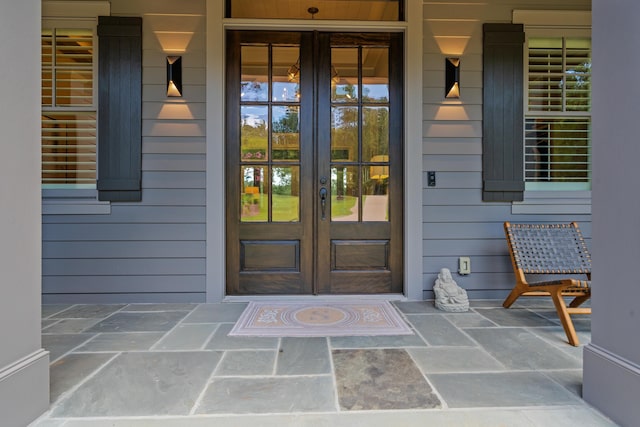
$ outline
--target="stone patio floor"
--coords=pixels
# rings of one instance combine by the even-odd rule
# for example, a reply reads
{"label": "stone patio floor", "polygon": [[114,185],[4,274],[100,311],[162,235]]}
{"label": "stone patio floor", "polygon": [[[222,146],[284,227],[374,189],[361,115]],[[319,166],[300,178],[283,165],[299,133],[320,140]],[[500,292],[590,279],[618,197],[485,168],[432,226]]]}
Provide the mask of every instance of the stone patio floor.
{"label": "stone patio floor", "polygon": [[42,346],[50,352],[51,408],[31,425],[35,427],[250,426],[519,426],[616,426],[582,399],[582,348],[590,339],[590,317],[573,317],[582,346],[570,347],[549,298],[522,298],[510,309],[504,309],[497,300],[472,300],[469,313],[445,313],[434,308],[433,301],[393,302],[416,333],[410,336],[288,338],[255,338],[226,336],[247,303],[183,304],[43,305]]}

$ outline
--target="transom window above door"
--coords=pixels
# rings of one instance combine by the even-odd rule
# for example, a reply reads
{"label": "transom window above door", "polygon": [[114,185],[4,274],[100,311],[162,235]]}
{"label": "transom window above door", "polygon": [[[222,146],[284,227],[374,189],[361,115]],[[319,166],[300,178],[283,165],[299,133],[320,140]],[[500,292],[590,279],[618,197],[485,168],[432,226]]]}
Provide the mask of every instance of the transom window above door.
{"label": "transom window above door", "polygon": [[226,16],[230,18],[258,19],[337,20],[368,21],[400,21],[404,19],[403,6],[405,0],[269,0],[226,0]]}

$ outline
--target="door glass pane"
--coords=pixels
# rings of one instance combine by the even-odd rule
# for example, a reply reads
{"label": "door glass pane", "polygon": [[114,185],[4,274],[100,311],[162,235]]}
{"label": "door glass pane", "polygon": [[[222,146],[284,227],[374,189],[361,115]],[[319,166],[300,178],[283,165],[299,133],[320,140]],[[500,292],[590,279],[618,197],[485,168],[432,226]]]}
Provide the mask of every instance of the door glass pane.
{"label": "door glass pane", "polygon": [[389,61],[388,48],[362,48],[362,92],[363,102],[383,102],[385,103],[389,101]]}
{"label": "door glass pane", "polygon": [[246,222],[259,222],[268,220],[268,196],[265,192],[265,186],[264,185],[266,168],[259,166],[244,166],[241,168],[242,174],[242,192],[240,200],[241,221]]}
{"label": "door glass pane", "polygon": [[297,102],[299,98],[300,70],[299,55],[299,47],[286,47],[274,46],[272,51],[273,59],[272,71],[273,87],[272,101],[277,102]]}
{"label": "door glass pane", "polygon": [[300,220],[299,211],[300,175],[298,166],[293,166],[289,167],[273,167],[272,172],[272,221],[277,222],[295,222]]}
{"label": "door glass pane", "polygon": [[358,107],[332,107],[331,142],[331,161],[358,161]]}
{"label": "door glass pane", "polygon": [[388,155],[389,151],[389,111],[388,107],[363,107],[363,114],[362,138],[363,152],[363,161],[372,161],[375,156]]}
{"label": "door glass pane", "polygon": [[358,166],[338,166],[331,168],[331,217],[332,221],[358,221],[358,207],[359,193]]}
{"label": "door glass pane", "polygon": [[268,98],[268,46],[242,46],[241,51],[241,101],[266,101]]}
{"label": "door glass pane", "polygon": [[299,107],[295,106],[274,106],[272,109],[272,158],[275,160],[297,160],[300,158],[299,153]]}
{"label": "door glass pane", "polygon": [[[388,163],[380,163],[382,164],[373,165],[363,168],[363,180],[362,207],[363,205],[362,221],[388,221],[388,193],[389,167]],[[388,161],[388,156],[375,156],[373,160]]]}
{"label": "door glass pane", "polygon": [[331,50],[331,60],[332,66],[331,70],[332,76],[331,84],[332,102],[341,102],[350,103],[357,102],[358,98],[358,48],[339,48],[333,47]]}
{"label": "door glass pane", "polygon": [[241,159],[243,162],[252,161],[263,161],[267,159],[268,139],[268,132],[267,128],[268,120],[268,106],[248,106],[246,105],[241,107],[241,129],[240,133],[241,141]]}

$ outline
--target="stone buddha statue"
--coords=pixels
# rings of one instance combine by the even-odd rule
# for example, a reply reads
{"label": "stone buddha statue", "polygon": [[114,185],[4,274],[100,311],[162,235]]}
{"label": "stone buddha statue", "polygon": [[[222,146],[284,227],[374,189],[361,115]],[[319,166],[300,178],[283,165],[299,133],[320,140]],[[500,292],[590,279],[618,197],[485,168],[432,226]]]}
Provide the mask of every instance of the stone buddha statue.
{"label": "stone buddha statue", "polygon": [[446,268],[442,268],[436,280],[433,288],[435,295],[435,305],[438,309],[449,312],[466,312],[469,308],[469,302],[467,294],[465,290],[457,285],[457,284],[453,279],[450,270]]}

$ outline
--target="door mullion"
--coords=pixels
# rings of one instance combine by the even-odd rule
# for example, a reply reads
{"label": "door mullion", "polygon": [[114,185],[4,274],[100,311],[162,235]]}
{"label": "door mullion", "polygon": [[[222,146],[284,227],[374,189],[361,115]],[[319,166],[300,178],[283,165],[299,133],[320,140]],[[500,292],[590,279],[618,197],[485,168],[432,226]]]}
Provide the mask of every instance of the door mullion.
{"label": "door mullion", "polygon": [[302,249],[301,258],[307,270],[303,273],[307,281],[305,285],[305,293],[316,293],[314,288],[315,278],[315,261],[314,257],[315,247],[315,190],[315,160],[316,156],[315,149],[315,108],[314,101],[315,97],[314,54],[314,33],[304,31],[301,35],[300,62],[300,87],[301,105],[300,128],[300,150],[301,154],[300,165],[300,201],[300,220],[302,224],[305,244]]}
{"label": "door mullion", "polygon": [[[331,227],[331,205],[332,199],[330,159],[331,141],[331,107],[330,100],[331,92],[325,88],[330,88],[331,52],[330,33],[317,33],[315,78],[316,86],[316,129],[317,174],[314,180],[316,191],[315,202],[316,231],[316,248],[315,255],[316,271],[315,292],[320,293],[330,292],[331,245],[330,233]],[[321,186],[320,182],[322,178],[326,179],[327,198],[325,220],[320,218],[319,194]]]}

